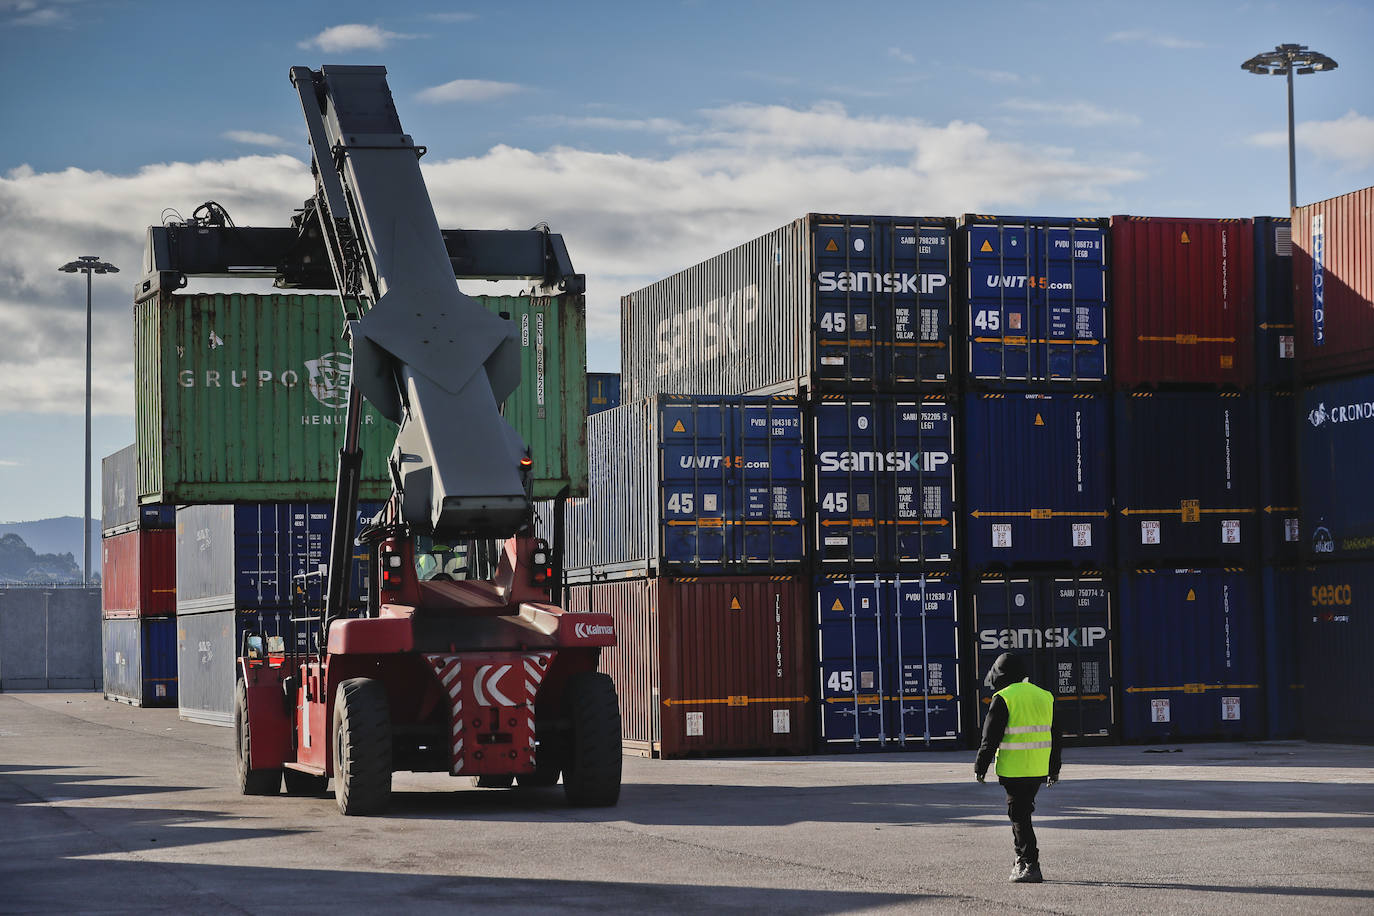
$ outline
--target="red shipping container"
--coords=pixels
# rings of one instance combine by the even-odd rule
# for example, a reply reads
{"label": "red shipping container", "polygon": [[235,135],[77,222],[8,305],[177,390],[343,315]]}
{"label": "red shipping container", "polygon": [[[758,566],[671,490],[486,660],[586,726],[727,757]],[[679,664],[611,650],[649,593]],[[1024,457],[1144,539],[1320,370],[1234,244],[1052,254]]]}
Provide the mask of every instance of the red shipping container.
{"label": "red shipping container", "polygon": [[1249,387],[1254,384],[1253,327],[1253,222],[1248,219],[1202,219],[1113,216],[1110,223],[1114,350],[1117,387],[1129,389],[1180,384]]}
{"label": "red shipping container", "polygon": [[1294,303],[1299,370],[1305,381],[1374,372],[1374,186],[1293,210],[1292,218]]}
{"label": "red shipping container", "polygon": [[620,699],[624,748],[629,752],[666,758],[745,753],[809,753],[814,747],[814,710],[810,689],[813,654],[810,641],[814,627],[808,625],[809,591],[800,577],[732,577],[635,579],[570,586],[569,609],[612,613],[616,621],[618,646],[603,651],[600,668],[614,678]]}
{"label": "red shipping container", "polygon": [[152,617],[176,614],[176,533],[174,529],[136,530],[102,539],[102,616],[107,619],[134,617]]}

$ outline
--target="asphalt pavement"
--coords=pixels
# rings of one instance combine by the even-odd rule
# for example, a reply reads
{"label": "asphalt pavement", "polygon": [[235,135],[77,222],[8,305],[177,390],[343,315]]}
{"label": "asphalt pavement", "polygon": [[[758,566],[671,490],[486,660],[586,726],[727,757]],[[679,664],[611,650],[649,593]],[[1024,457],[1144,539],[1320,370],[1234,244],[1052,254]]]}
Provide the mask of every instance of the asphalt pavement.
{"label": "asphalt pavement", "polygon": [[699,912],[846,913],[877,912],[1216,913],[1374,913],[1374,748],[1282,742],[1086,748],[1066,751],[1063,780],[1040,794],[1036,819],[1046,884],[1007,884],[1014,856],[1002,792],[972,780],[972,751],[664,761],[627,757],[621,804],[609,809],[570,809],[558,788],[527,791],[480,789],[445,775],[397,774],[392,808],[384,817],[344,818],[330,797],[249,798],[235,794],[231,730],[179,721],[176,710],[144,710],[104,701],[99,694],[0,693],[0,913],[156,913]]}

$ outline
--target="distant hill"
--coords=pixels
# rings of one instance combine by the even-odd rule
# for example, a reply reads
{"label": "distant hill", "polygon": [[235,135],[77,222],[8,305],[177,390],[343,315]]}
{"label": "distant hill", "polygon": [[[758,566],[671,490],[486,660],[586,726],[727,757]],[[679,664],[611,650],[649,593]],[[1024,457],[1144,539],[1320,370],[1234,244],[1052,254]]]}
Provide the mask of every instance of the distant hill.
{"label": "distant hill", "polygon": [[9,533],[0,535],[0,583],[47,584],[81,582],[81,566],[70,553],[35,553],[18,534]]}
{"label": "distant hill", "polygon": [[[25,522],[0,522],[0,537],[9,534],[17,534],[35,554],[71,554],[76,568],[76,578],[79,579],[82,560],[82,517],[64,516]],[[93,575],[99,574],[101,566],[100,533],[100,520],[96,516],[91,523],[91,570]]]}

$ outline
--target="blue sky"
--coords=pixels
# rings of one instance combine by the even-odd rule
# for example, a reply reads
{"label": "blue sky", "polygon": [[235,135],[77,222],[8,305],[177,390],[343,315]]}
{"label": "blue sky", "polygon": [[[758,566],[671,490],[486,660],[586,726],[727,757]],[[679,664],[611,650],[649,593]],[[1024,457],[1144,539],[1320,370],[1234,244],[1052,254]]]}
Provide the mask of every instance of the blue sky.
{"label": "blue sky", "polygon": [[169,206],[186,215],[207,198],[225,203],[239,224],[282,225],[310,191],[301,115],[286,74],[291,65],[385,64],[405,129],[429,149],[425,170],[441,223],[474,228],[526,228],[544,219],[565,236],[575,264],[589,276],[590,368],[616,371],[618,296],[811,211],[946,215],[974,212],[1070,215],[1132,214],[1237,217],[1287,212],[1284,81],[1243,72],[1239,62],[1282,41],[1304,43],[1337,59],[1339,70],[1297,79],[1299,203],[1374,185],[1374,4],[1345,2],[973,3],[888,2],[424,3],[179,3],[130,0],[0,0],[0,284],[0,521],[81,513],[84,288],[54,267],[80,254],[100,254],[125,270],[96,280],[96,456],[133,441],[133,388],[129,293],[139,271],[143,233]]}

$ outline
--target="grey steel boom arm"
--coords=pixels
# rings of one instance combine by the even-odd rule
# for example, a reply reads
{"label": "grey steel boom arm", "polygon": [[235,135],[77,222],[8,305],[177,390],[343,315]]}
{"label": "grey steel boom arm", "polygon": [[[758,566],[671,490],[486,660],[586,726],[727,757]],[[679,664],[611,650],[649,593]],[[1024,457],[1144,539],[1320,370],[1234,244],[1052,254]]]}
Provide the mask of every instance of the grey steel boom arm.
{"label": "grey steel boom arm", "polygon": [[520,381],[518,346],[513,327],[458,290],[445,244],[418,164],[420,150],[402,130],[382,67],[345,66],[290,70],[305,115],[317,179],[316,209],[337,286],[346,300],[354,300],[361,318],[348,324],[353,348],[353,385],[400,429],[390,462],[400,497],[402,517],[416,534],[508,536],[522,526],[530,510],[520,463],[526,449],[518,433],[501,418],[500,405]]}

